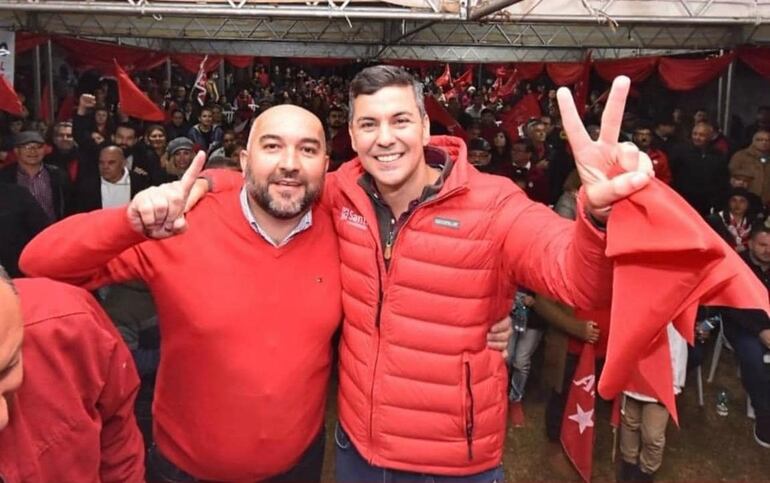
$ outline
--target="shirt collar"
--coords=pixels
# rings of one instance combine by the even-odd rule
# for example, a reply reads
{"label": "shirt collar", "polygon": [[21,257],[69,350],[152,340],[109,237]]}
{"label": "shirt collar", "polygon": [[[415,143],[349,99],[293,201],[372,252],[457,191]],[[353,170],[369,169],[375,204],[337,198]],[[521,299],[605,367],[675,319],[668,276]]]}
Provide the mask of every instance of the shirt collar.
{"label": "shirt collar", "polygon": [[287,235],[285,239],[277,243],[270,236],[259,224],[255,218],[248,203],[248,195],[245,185],[241,190],[239,195],[242,211],[247,221],[254,231],[258,234],[273,247],[279,248],[285,245],[296,235],[308,229],[312,226],[312,209],[308,210],[302,217],[295,228]]}

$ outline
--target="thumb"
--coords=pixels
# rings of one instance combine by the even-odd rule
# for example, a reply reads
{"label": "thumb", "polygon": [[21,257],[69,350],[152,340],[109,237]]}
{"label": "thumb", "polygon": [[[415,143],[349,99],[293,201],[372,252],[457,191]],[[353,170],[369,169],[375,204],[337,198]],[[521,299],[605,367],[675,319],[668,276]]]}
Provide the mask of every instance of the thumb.
{"label": "thumb", "polygon": [[186,230],[188,225],[184,216],[180,216],[173,221],[172,232],[177,233],[182,233]]}

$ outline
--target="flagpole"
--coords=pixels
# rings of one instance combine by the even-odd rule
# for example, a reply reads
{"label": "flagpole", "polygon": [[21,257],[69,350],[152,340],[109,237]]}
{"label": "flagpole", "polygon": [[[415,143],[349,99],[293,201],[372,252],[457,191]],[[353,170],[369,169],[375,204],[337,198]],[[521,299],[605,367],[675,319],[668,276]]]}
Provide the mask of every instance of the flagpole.
{"label": "flagpole", "polygon": [[47,45],[47,76],[48,90],[49,118],[52,124],[56,122],[55,115],[56,110],[53,79],[53,70],[52,47],[52,41],[48,38]]}
{"label": "flagpole", "polygon": [[34,91],[32,102],[33,111],[38,119],[42,117],[40,112],[41,90],[41,72],[40,45],[35,46],[33,61],[33,93]]}

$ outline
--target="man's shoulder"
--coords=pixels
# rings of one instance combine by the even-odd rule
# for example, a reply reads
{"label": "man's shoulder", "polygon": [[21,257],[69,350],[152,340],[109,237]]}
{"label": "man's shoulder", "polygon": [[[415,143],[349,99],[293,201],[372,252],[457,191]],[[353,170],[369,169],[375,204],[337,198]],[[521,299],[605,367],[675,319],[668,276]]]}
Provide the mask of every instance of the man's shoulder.
{"label": "man's shoulder", "polygon": [[19,293],[24,319],[25,331],[30,329],[44,331],[57,328],[50,325],[67,318],[67,331],[92,330],[96,326],[104,326],[94,314],[95,310],[100,310],[98,304],[90,293],[83,289],[75,286],[45,278],[22,278],[13,281]]}

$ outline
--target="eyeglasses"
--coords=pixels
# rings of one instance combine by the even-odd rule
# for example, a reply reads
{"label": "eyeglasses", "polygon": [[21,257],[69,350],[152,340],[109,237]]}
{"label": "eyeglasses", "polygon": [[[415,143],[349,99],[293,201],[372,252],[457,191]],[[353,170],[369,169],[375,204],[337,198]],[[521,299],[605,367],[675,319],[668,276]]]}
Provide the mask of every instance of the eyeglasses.
{"label": "eyeglasses", "polygon": [[30,151],[34,151],[39,150],[43,148],[43,145],[34,143],[29,143],[31,144],[26,144],[18,147],[20,148],[18,149]]}

